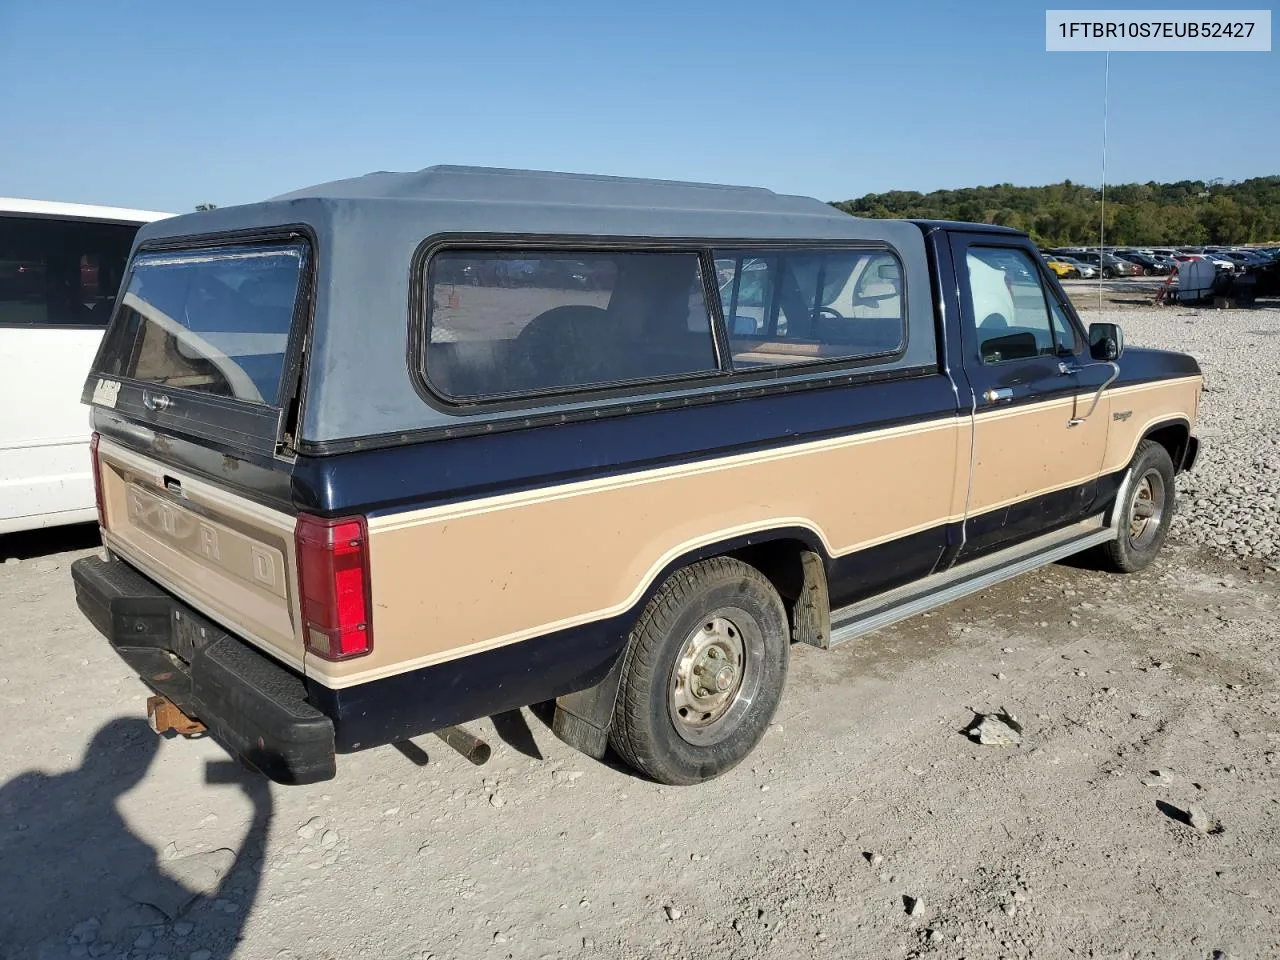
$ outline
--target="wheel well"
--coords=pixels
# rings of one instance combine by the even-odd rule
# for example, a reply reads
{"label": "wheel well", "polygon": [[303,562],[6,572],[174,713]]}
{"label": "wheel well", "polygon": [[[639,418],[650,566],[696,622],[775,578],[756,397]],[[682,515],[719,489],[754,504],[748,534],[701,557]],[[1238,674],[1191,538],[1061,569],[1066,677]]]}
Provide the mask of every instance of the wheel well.
{"label": "wheel well", "polygon": [[1176,473],[1181,469],[1187,449],[1190,435],[1189,426],[1184,422],[1179,421],[1155,427],[1147,432],[1143,437],[1165,447],[1170,456]]}
{"label": "wheel well", "polygon": [[734,550],[727,554],[758,569],[773,584],[785,605],[792,641],[823,647],[829,646],[830,632],[830,607],[826,576],[826,557],[810,544],[796,538],[781,538],[767,542],[748,545]]}
{"label": "wheel well", "polygon": [[729,551],[726,555],[731,556],[760,570],[770,581],[789,607],[793,604],[803,588],[804,575],[801,555],[812,548],[798,539],[783,538],[760,543],[752,544]]}

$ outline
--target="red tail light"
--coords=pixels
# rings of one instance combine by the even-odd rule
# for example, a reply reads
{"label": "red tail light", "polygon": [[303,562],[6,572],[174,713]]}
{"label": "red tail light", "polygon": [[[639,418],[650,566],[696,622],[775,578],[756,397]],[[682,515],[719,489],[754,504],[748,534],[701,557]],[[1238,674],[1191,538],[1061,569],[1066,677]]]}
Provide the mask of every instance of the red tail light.
{"label": "red tail light", "polygon": [[106,528],[106,512],[100,463],[98,453],[100,436],[96,431],[91,434],[90,445],[90,452],[96,505],[97,509],[98,521],[101,527]]}
{"label": "red tail light", "polygon": [[364,517],[329,519],[299,513],[295,530],[304,637],[306,650],[326,660],[342,660],[367,654],[373,647],[367,525]]}

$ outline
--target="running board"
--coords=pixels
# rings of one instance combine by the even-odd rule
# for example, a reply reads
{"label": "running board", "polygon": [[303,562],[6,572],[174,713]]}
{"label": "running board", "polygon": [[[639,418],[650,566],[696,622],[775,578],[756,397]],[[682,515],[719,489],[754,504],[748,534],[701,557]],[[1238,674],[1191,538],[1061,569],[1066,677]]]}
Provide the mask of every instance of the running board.
{"label": "running board", "polygon": [[1100,516],[1026,542],[993,555],[961,565],[839,609],[832,611],[828,647],[883,628],[907,618],[943,605],[1006,580],[1116,538],[1116,530]]}

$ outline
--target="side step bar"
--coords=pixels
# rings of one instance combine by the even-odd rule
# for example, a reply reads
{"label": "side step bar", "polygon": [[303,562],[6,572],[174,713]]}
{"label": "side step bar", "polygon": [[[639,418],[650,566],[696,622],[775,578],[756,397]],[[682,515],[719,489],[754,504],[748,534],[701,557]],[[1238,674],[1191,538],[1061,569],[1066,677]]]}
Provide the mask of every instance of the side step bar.
{"label": "side step bar", "polygon": [[1100,516],[1024,543],[999,553],[934,574],[926,578],[833,611],[831,615],[832,625],[828,647],[883,628],[917,614],[943,605],[1011,578],[1116,538],[1118,532]]}

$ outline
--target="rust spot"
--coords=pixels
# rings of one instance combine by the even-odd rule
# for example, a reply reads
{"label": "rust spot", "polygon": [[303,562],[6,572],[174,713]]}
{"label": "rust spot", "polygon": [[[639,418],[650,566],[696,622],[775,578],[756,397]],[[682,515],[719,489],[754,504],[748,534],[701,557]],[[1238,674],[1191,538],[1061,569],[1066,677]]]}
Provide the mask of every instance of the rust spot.
{"label": "rust spot", "polygon": [[149,722],[157,734],[164,734],[172,731],[185,737],[197,736],[206,733],[206,726],[197,719],[188,716],[175,704],[164,696],[151,696],[146,703]]}

